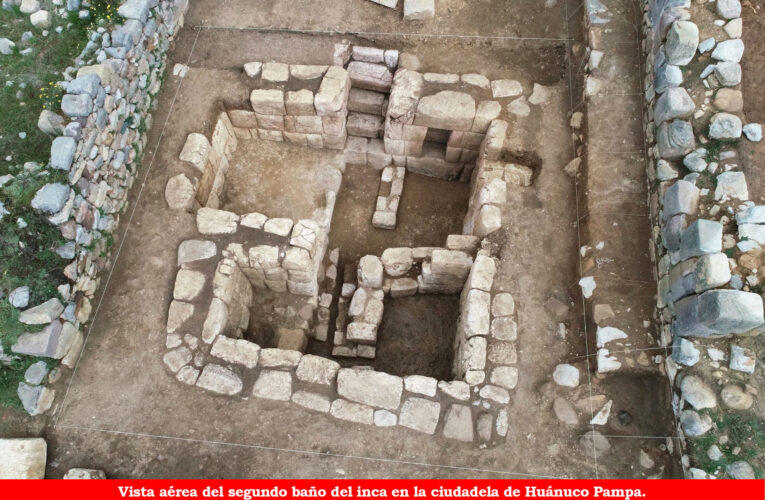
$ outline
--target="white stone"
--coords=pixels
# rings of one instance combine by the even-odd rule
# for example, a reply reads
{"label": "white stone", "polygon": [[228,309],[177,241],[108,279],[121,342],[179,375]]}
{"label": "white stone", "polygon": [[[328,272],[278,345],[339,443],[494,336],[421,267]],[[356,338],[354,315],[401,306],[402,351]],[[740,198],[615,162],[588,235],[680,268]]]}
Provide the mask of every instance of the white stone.
{"label": "white stone", "polygon": [[404,383],[405,389],[409,392],[425,395],[433,398],[436,394],[437,385],[438,381],[434,378],[420,375],[412,375],[404,377]]}
{"label": "white stone", "polygon": [[558,364],[553,373],[553,378],[556,384],[567,387],[577,387],[579,384],[579,375],[580,377],[579,369],[569,364]]}
{"label": "white stone", "polygon": [[43,479],[45,473],[47,449],[46,441],[42,438],[1,438],[0,445],[0,479]]}
{"label": "white stone", "polygon": [[215,392],[227,395],[234,395],[241,392],[243,385],[241,380],[238,375],[223,366],[211,363],[206,365],[196,383],[198,387]]}
{"label": "white stone", "polygon": [[263,370],[260,373],[253,387],[253,396],[268,399],[283,401],[289,401],[292,393],[292,373],[273,370]]}
{"label": "white stone", "polygon": [[521,83],[514,80],[495,80],[491,82],[492,93],[494,98],[512,97],[520,95],[523,91]]}
{"label": "white stone", "polygon": [[433,434],[438,423],[440,411],[440,403],[421,398],[412,397],[405,400],[400,410],[399,425],[419,431],[428,434]]}

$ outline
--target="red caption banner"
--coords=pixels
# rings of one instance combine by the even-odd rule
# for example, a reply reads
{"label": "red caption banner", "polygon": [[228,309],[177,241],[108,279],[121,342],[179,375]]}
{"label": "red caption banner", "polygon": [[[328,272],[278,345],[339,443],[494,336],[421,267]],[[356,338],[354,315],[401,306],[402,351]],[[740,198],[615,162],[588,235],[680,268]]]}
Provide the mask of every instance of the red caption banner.
{"label": "red caption banner", "polygon": [[54,500],[93,498],[101,499],[178,498],[237,499],[242,500],[267,499],[328,499],[332,500],[365,499],[412,499],[563,498],[642,499],[667,499],[692,498],[696,499],[731,498],[738,500],[765,499],[765,481],[759,480],[540,480],[227,480],[7,480],[0,482],[0,499],[33,498],[47,498]]}

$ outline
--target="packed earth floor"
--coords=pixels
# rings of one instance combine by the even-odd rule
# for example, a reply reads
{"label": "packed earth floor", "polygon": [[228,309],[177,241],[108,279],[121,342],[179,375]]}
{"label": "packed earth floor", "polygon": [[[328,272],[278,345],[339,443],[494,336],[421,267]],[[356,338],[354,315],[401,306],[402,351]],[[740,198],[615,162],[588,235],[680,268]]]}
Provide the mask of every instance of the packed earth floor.
{"label": "packed earth floor", "polygon": [[[591,113],[589,128],[602,130],[590,153],[619,154],[618,161],[633,166],[625,187],[610,193],[610,204],[596,211],[582,180],[562,169],[578,154],[570,125],[580,91],[583,64],[572,47],[582,42],[580,0],[529,0],[439,1],[435,21],[404,22],[400,13],[364,0],[193,0],[168,61],[168,76],[161,93],[141,170],[116,240],[112,269],[97,296],[83,351],[72,373],[53,384],[58,394],[51,413],[29,420],[10,414],[0,421],[0,436],[43,435],[50,446],[47,477],[60,477],[71,467],[104,469],[108,477],[431,477],[682,478],[670,389],[665,375],[648,359],[666,352],[652,341],[621,345],[623,370],[607,376],[596,373],[596,321],[583,312],[579,280],[583,266],[594,265],[599,286],[610,294],[611,315],[631,337],[650,331],[656,290],[648,252],[649,224],[640,93],[642,73],[639,36],[642,11],[627,8],[617,29],[624,37],[609,89],[600,96],[615,107]],[[233,399],[178,382],[162,361],[167,349],[165,327],[176,281],[178,248],[182,241],[200,238],[196,212],[169,209],[164,195],[169,178],[190,170],[179,158],[189,133],[211,133],[222,110],[248,109],[253,83],[241,70],[248,61],[330,66],[336,44],[344,42],[416,55],[421,73],[479,73],[491,80],[517,80],[528,98],[536,83],[548,89],[544,102],[519,113],[505,111],[511,98],[499,99],[508,128],[505,146],[514,161],[533,169],[531,186],[507,185],[507,199],[501,209],[502,227],[487,238],[484,247],[497,258],[492,291],[512,293],[515,303],[517,384],[509,393],[506,436],[465,442],[401,427],[384,427],[350,422],[294,404],[255,397],[248,391]],[[339,248],[337,288],[361,257],[393,247],[442,247],[450,234],[460,234],[469,205],[470,184],[407,172],[393,231],[371,226],[381,172],[366,166],[347,164],[335,203],[328,248]],[[325,203],[315,187],[327,181],[328,165],[344,155],[342,150],[316,149],[256,139],[241,142],[233,154],[218,208],[241,214],[260,211],[271,217],[308,218]],[[374,359],[335,357],[332,352],[332,328],[327,342],[309,339],[304,352],[334,359],[344,367],[363,365],[398,376],[422,375],[451,381],[460,294],[386,298]],[[275,308],[301,308],[264,293],[256,297],[244,337],[267,347],[276,347],[272,325],[257,322]],[[588,236],[613,227],[631,227],[635,240],[607,240],[602,258],[589,263],[582,248]],[[552,375],[560,363],[578,367],[580,375],[577,387],[562,386]],[[606,442],[581,438],[595,425]],[[189,66],[184,75],[170,75],[175,64]],[[625,119],[619,106],[633,107],[634,119]],[[332,307],[330,325],[340,313]],[[606,422],[597,421],[606,405]]]}

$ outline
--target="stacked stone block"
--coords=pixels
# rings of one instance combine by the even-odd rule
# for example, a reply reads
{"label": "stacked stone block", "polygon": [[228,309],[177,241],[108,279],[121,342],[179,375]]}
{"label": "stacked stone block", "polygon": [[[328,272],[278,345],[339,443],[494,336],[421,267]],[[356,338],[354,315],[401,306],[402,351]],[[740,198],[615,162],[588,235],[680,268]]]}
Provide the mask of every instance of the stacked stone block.
{"label": "stacked stone block", "polygon": [[[106,236],[116,230],[146,142],[145,130],[152,126],[152,111],[165,69],[165,56],[173,37],[183,22],[187,0],[155,0],[139,3],[129,0],[119,9],[118,24],[102,33],[94,33],[87,48],[64,73],[62,111],[66,118],[56,117],[46,110],[40,115],[43,125],[53,117],[61,123],[47,130],[59,136],[52,141],[49,168],[66,171],[69,182],[48,184],[38,191],[31,203],[32,207],[48,215],[50,223],[58,227],[67,242],[58,254],[69,260],[62,273],[72,282],[57,288],[63,300],[60,308],[39,304],[51,315],[45,325],[38,319],[33,323],[45,326],[38,332],[22,335],[12,350],[17,353],[60,359],[65,367],[73,367],[83,343],[82,326],[89,320],[92,310],[91,301],[100,283],[101,273],[110,262],[109,240]],[[19,386],[19,393],[26,409],[37,414],[46,412],[53,402],[54,392],[43,385]]]}
{"label": "stacked stone block", "polygon": [[[680,436],[696,437],[715,432],[701,409],[745,411],[753,405],[752,393],[745,388],[755,387],[746,375],[754,365],[755,353],[738,345],[747,337],[761,334],[765,325],[762,296],[757,292],[761,281],[753,264],[761,250],[758,238],[760,208],[750,201],[735,142],[742,137],[741,104],[741,68],[739,62],[744,48],[740,38],[740,2],[735,0],[690,6],[690,2],[647,1],[644,22],[647,56],[645,89],[647,98],[646,121],[658,127],[654,136],[651,125],[645,130],[650,143],[648,177],[654,187],[649,198],[653,223],[652,257],[655,263],[658,286],[657,316],[660,345],[671,346],[672,355],[664,361],[666,372],[675,388]],[[740,470],[752,470],[745,460],[713,471],[703,470],[686,455],[683,462],[688,477],[709,477],[712,473],[745,478]],[[730,359],[728,369],[713,383],[708,377],[709,370],[718,370],[725,357]],[[700,62],[701,73],[685,79],[692,64]],[[694,20],[720,18],[713,25],[698,27]],[[712,178],[716,187],[709,189],[700,180]],[[699,31],[717,34],[700,41]],[[749,124],[749,130],[758,130],[759,124]],[[759,140],[756,133],[750,139]]]}

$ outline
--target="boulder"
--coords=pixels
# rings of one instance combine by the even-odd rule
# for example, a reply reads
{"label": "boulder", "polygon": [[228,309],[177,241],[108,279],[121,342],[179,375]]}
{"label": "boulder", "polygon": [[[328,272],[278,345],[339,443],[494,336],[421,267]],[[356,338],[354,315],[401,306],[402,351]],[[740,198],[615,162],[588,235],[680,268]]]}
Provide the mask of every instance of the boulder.
{"label": "boulder", "polygon": [[476,105],[473,97],[465,93],[446,90],[433,95],[424,97],[419,100],[414,125],[450,130],[460,130],[467,131],[471,129],[476,112]]}
{"label": "boulder", "polygon": [[579,384],[579,369],[569,364],[558,364],[553,373],[553,379],[556,384],[567,387],[577,387]]}
{"label": "boulder", "polygon": [[722,112],[714,115],[710,121],[709,130],[709,137],[713,139],[725,140],[740,139],[742,132],[742,124],[741,120],[738,116],[728,113]]}
{"label": "boulder", "polygon": [[217,248],[215,242],[204,240],[185,240],[180,244],[178,249],[177,264],[179,266],[192,262],[209,259],[217,255]]}
{"label": "boulder", "polygon": [[210,143],[204,135],[199,133],[190,133],[187,137],[179,157],[180,160],[188,162],[195,166],[200,172],[204,171],[207,160],[211,147]]}
{"label": "boulder", "polygon": [[440,408],[440,403],[417,397],[412,397],[403,402],[401,409],[399,419],[399,425],[428,434],[434,434],[439,420]]}
{"label": "boulder", "polygon": [[40,130],[45,133],[52,136],[57,136],[63,134],[66,123],[63,117],[49,110],[45,109],[40,114],[37,125]]}
{"label": "boulder", "polygon": [[683,378],[680,384],[680,387],[683,399],[694,408],[698,410],[709,408],[713,408],[717,406],[716,397],[714,392],[700,377],[693,375],[688,375]]}
{"label": "boulder", "polygon": [[0,479],[43,479],[45,473],[47,449],[46,441],[42,438],[8,438],[0,440],[0,457],[4,457],[0,462]]}
{"label": "boulder", "polygon": [[239,394],[243,387],[242,379],[234,372],[220,365],[210,363],[204,367],[201,374],[196,382],[196,386],[214,392],[227,395],[232,395]]}
{"label": "boulder", "polygon": [[297,378],[301,381],[314,384],[329,385],[333,384],[340,368],[340,364],[332,360],[318,356],[306,354],[301,359],[297,367],[296,374]]}
{"label": "boulder", "polygon": [[238,224],[239,218],[235,213],[206,207],[202,207],[197,211],[196,220],[198,231],[202,234],[232,234],[236,232]]}
{"label": "boulder", "polygon": [[474,432],[471,408],[469,406],[458,404],[452,404],[447,411],[445,418],[445,422],[443,432],[445,438],[450,439],[467,442],[472,442],[474,438]]}
{"label": "boulder", "polygon": [[371,370],[343,369],[339,370],[337,378],[337,390],[339,395],[352,401],[389,410],[396,410],[399,406],[403,389],[403,378]]}
{"label": "boulder", "polygon": [[19,320],[22,323],[30,325],[37,325],[50,323],[59,317],[64,310],[64,307],[58,298],[52,298],[45,302],[34,307],[28,309],[20,313]]}
{"label": "boulder", "polygon": [[432,19],[435,15],[435,0],[404,0],[404,20],[421,20]]}
{"label": "boulder", "polygon": [[166,184],[165,193],[165,199],[169,207],[174,210],[184,210],[189,211],[194,207],[195,185],[182,173],[170,178]]}
{"label": "boulder", "polygon": [[674,22],[668,31],[664,48],[666,56],[667,62],[674,65],[682,66],[686,65],[692,61],[697,49],[699,42],[699,29],[695,24],[689,21],[681,21],[679,20]]}
{"label": "boulder", "polygon": [[253,396],[267,399],[283,401],[289,401],[292,394],[292,374],[289,372],[270,370],[263,370],[260,373],[253,387]]}
{"label": "boulder", "polygon": [[37,191],[31,202],[32,208],[46,213],[53,214],[60,212],[67,202],[70,192],[69,186],[59,183],[52,183],[45,185]]}
{"label": "boulder", "polygon": [[657,126],[665,121],[680,118],[687,118],[691,116],[695,110],[695,104],[694,102],[683,87],[670,87],[658,99],[654,107],[654,121]]}
{"label": "boulder", "polygon": [[258,364],[259,354],[261,349],[259,345],[243,339],[234,339],[220,335],[216,338],[211,350],[210,355],[231,363],[243,365],[248,368],[255,368]]}

